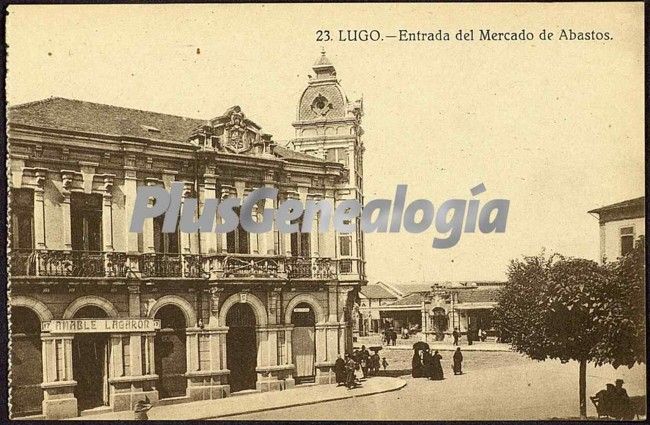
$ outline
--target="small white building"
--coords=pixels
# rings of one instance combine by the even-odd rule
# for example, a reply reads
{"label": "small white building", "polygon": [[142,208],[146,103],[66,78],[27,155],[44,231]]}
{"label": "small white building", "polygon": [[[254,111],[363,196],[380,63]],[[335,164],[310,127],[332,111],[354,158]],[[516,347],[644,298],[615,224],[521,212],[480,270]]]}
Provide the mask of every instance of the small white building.
{"label": "small white building", "polygon": [[645,197],[641,197],[628,200],[588,211],[599,219],[600,229],[600,262],[613,261],[629,252],[634,246],[635,241],[641,236],[645,236]]}

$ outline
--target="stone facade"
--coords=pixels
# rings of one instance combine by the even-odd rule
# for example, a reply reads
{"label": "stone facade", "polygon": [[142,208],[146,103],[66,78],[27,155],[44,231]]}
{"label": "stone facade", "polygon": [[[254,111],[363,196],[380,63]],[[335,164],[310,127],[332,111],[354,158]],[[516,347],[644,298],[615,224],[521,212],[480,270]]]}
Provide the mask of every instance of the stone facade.
{"label": "stone facade", "polygon": [[[241,198],[262,185],[278,188],[281,199],[328,200],[334,205],[346,199],[362,199],[362,103],[349,104],[338,83],[334,68],[323,53],[314,67],[316,78],[311,79],[300,100],[292,149],[279,146],[236,106],[212,120],[199,120],[52,97],[9,109],[10,199],[12,233],[10,254],[12,335],[14,417],[34,414],[53,419],[77,416],[84,410],[127,410],[146,397],[155,404],[227,397],[233,389],[280,390],[296,385],[296,311],[311,319],[299,323],[302,337],[313,338],[313,354],[301,343],[302,364],[314,372],[308,378],[318,383],[334,382],[333,365],[338,355],[352,349],[352,311],[359,287],[365,283],[363,235],[331,232],[291,235],[276,231],[249,235],[240,228],[230,233],[163,234],[156,220],[147,219],[142,234],[128,232],[138,186],[170,186],[172,182],[184,182],[184,198],[197,198],[200,211],[206,199]],[[47,326],[54,320],[119,320],[141,318],[160,319],[160,330],[100,333],[54,332]],[[229,354],[253,356],[245,366],[228,358]],[[26,325],[32,320],[40,324],[41,330]],[[250,378],[253,386],[236,381]],[[261,214],[263,203],[253,214]]]}

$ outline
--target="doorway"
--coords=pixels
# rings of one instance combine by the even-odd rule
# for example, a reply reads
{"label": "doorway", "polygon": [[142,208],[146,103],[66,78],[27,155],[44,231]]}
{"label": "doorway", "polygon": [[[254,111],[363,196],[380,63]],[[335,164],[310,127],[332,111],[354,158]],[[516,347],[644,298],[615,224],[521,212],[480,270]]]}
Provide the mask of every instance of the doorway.
{"label": "doorway", "polygon": [[175,305],[165,305],[157,311],[155,318],[161,320],[161,330],[157,332],[154,341],[154,353],[155,373],[159,376],[157,387],[160,398],[180,397],[186,395],[187,381],[185,374],[187,370],[186,349],[186,323],[183,311]]}
{"label": "doorway", "polygon": [[297,384],[308,382],[314,382],[316,373],[315,366],[316,355],[315,351],[315,315],[310,305],[306,303],[300,303],[292,310],[291,322],[294,326],[292,334],[292,353],[293,357],[292,361],[295,366],[294,378]]}
{"label": "doorway", "polygon": [[40,321],[35,312],[25,307],[11,307],[11,334],[12,341],[11,354],[11,361],[12,383],[11,387],[12,399],[11,411],[12,417],[16,417],[39,414],[42,410],[43,392],[40,385],[43,381],[42,366],[42,345],[40,335]]}
{"label": "doorway", "polygon": [[251,306],[245,303],[239,303],[232,306],[229,310],[226,317],[226,324],[228,327],[228,332],[226,338],[227,360],[227,366],[230,371],[230,376],[229,380],[231,392],[235,392],[243,390],[256,388],[257,375],[256,371],[257,363],[257,349],[256,332],[255,328],[256,324],[255,316]]}
{"label": "doorway", "polygon": [[[77,382],[74,393],[77,400],[79,411],[109,405],[108,366],[109,357],[109,334],[94,333],[80,334],[74,336],[72,348],[73,379]],[[73,318],[107,318],[106,312],[97,306],[87,306],[78,310]]]}

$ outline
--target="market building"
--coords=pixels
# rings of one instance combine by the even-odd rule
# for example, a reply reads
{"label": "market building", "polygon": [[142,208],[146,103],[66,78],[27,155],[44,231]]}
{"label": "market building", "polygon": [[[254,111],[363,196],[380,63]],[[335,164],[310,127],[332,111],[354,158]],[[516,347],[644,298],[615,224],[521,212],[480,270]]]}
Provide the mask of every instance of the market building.
{"label": "market building", "polygon": [[597,217],[599,221],[600,235],[600,257],[601,262],[608,261],[616,261],[616,259],[625,255],[633,249],[636,240],[640,237],[645,236],[645,197],[640,197],[631,199],[588,211],[591,214]]}
{"label": "market building", "polygon": [[[241,198],[262,185],[279,189],[279,199],[328,200],[335,206],[345,199],[363,200],[363,152],[361,120],[363,109],[361,102],[348,102],[337,79],[335,69],[323,52],[298,103],[295,136],[290,148],[280,146],[236,105],[213,119],[196,119],[61,98],[51,98],[12,107],[8,111],[11,235],[10,248],[11,374],[11,412],[14,417],[33,415],[48,418],[66,418],[89,412],[129,410],[146,395],[154,404],[215,399],[243,390],[282,390],[305,382],[334,383],[333,366],[338,355],[350,350],[352,343],[352,312],[359,288],[365,284],[363,235],[359,231],[347,234],[317,232],[319,215],[311,233],[286,234],[274,231],[250,235],[240,227],[229,233],[162,233],[163,218],[147,219],[143,233],[128,232],[138,187],[184,183],[183,199],[197,198],[201,209],[205,199]],[[274,204],[268,200],[257,205],[254,217]]]}
{"label": "market building", "polygon": [[[478,340],[478,330],[485,330],[489,336],[495,336],[492,321],[492,309],[496,306],[499,292],[506,282],[490,281],[465,281],[461,282],[436,282],[403,284],[380,282],[365,286],[360,292],[359,322],[363,325],[361,335],[380,332],[384,329],[391,328],[403,335],[407,329],[410,336],[428,342],[450,340],[455,329],[462,335],[470,335],[474,340]],[[378,316],[378,321],[367,323],[373,314]],[[371,299],[375,300],[374,308],[367,307]]]}

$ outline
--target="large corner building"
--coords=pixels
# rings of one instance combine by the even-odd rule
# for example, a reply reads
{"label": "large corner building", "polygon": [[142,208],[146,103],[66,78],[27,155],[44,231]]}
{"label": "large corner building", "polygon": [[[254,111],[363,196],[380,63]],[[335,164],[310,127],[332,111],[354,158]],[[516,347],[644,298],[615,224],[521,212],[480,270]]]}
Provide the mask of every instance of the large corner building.
{"label": "large corner building", "polygon": [[[8,111],[11,234],[10,249],[11,373],[12,415],[63,418],[91,412],[129,410],[146,395],[154,404],[222,398],[241,390],[283,390],[306,382],[335,383],[333,365],[338,355],[352,349],[352,310],[360,287],[365,281],[362,232],[318,234],[316,222],[311,233],[285,234],[276,231],[251,235],[239,228],[229,233],[162,233],[163,218],[147,219],[143,233],[128,232],[138,186],[170,187],[172,182],[184,183],[184,198],[210,199],[241,198],[261,186],[277,187],[282,199],[328,200],[335,206],[345,199],[363,200],[362,103],[348,101],[337,80],[335,69],[323,52],[298,103],[294,140],[286,147],[280,146],[236,105],[214,119],[194,119],[56,97],[12,107]],[[274,205],[268,199],[254,214]]]}

